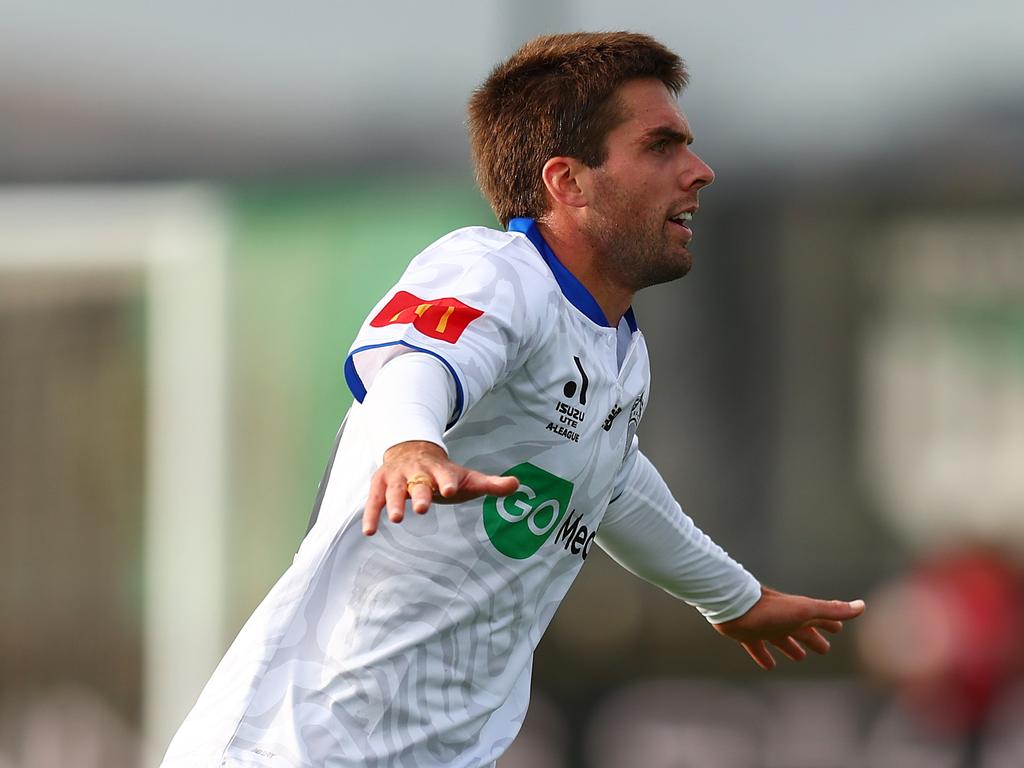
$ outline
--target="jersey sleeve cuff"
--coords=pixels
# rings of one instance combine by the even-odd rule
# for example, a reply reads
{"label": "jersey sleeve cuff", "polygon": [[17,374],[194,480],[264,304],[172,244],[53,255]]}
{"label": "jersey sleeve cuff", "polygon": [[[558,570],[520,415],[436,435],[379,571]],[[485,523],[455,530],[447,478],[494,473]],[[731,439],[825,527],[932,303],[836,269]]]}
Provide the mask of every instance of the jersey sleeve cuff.
{"label": "jersey sleeve cuff", "polygon": [[739,618],[748,612],[760,599],[762,595],[760,582],[747,572],[747,578],[737,594],[723,605],[712,607],[696,606],[708,622],[712,624],[721,624]]}
{"label": "jersey sleeve cuff", "polygon": [[388,360],[405,351],[394,347],[403,347],[407,350],[423,353],[432,356],[445,365],[452,377],[455,385],[455,405],[451,419],[444,429],[449,429],[455,425],[462,414],[465,401],[463,379],[452,362],[433,350],[415,345],[403,340],[398,340],[362,346],[351,351],[345,361],[344,372],[346,382],[354,398],[361,404],[367,395],[367,387],[363,377],[372,377]]}

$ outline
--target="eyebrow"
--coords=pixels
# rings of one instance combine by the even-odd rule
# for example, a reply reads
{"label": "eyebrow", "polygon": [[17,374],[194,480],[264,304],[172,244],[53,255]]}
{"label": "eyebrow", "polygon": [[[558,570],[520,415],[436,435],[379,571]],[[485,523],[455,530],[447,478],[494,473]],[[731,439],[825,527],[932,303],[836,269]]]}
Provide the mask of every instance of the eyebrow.
{"label": "eyebrow", "polygon": [[639,143],[646,143],[653,139],[666,139],[678,143],[689,145],[694,142],[694,136],[689,133],[682,132],[668,126],[659,126],[645,132],[639,140]]}

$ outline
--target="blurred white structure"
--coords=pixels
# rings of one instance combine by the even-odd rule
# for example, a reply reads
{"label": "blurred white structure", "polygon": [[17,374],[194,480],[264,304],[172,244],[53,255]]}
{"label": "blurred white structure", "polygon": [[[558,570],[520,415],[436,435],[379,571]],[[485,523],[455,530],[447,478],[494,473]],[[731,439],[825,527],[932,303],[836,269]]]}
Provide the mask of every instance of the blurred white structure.
{"label": "blurred white structure", "polygon": [[[55,291],[90,291],[116,299],[126,291],[138,291],[146,312],[146,435],[144,535],[143,735],[151,755],[164,747],[224,649],[225,605],[226,459],[225,375],[226,223],[218,196],[196,187],[124,188],[40,188],[0,193],[0,283],[16,274],[50,278]],[[31,300],[15,291],[6,297],[11,301]]]}
{"label": "blurred white structure", "polygon": [[916,550],[965,538],[1024,549],[1024,325],[1024,217],[1017,213],[959,211],[956,215],[928,214],[902,220],[883,232],[878,250],[862,264],[875,301],[869,312],[863,354],[865,373],[862,406],[865,427],[862,448],[870,482],[895,530]]}

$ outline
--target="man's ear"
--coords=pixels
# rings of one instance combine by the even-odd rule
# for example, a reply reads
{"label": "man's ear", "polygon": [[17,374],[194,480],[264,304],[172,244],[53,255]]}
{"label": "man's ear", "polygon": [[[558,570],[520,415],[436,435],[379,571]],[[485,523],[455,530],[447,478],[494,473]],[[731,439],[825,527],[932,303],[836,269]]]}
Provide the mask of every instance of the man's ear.
{"label": "man's ear", "polygon": [[585,165],[574,158],[568,157],[553,157],[546,162],[542,170],[542,177],[546,188],[553,201],[570,207],[581,208],[587,206],[587,199],[580,176],[585,173],[587,169]]}

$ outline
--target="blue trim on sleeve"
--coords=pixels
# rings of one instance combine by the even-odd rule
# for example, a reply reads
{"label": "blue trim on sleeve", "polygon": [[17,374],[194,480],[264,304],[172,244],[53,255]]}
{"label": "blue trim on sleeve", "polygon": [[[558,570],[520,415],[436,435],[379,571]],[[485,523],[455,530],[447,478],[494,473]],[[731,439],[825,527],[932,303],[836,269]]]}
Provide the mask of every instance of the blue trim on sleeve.
{"label": "blue trim on sleeve", "polygon": [[[597,324],[606,327],[611,327],[599,305],[587,288],[563,265],[543,238],[534,219],[527,217],[515,217],[508,222],[508,231],[523,233],[539,252],[551,271],[562,292],[571,303],[591,320]],[[625,316],[632,333],[637,330],[636,320],[630,307]]]}
{"label": "blue trim on sleeve", "polygon": [[390,346],[400,345],[415,351],[425,353],[434,357],[443,363],[452,375],[456,389],[456,397],[455,412],[451,420],[446,426],[446,430],[454,426],[462,414],[464,402],[464,389],[461,381],[454,367],[441,355],[429,349],[419,347],[404,341],[400,340],[368,345],[353,350],[346,359],[344,366],[344,373],[346,381],[353,395],[358,402],[362,403],[365,398],[367,391],[355,367],[354,356],[360,352]]}

